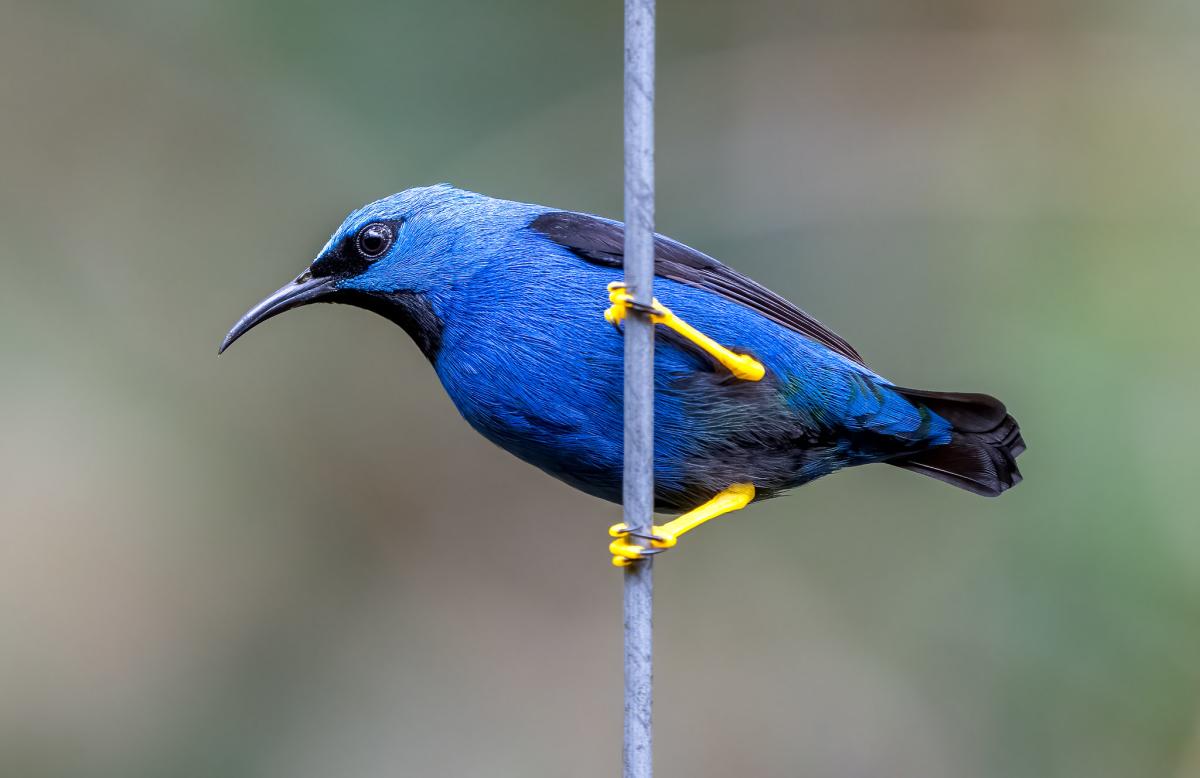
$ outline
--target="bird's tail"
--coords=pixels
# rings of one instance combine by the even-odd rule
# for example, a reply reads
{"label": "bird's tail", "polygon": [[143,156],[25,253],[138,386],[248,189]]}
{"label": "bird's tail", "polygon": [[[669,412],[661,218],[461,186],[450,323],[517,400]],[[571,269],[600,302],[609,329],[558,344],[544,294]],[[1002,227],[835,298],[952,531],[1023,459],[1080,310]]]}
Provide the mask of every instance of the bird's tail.
{"label": "bird's tail", "polygon": [[1015,459],[1026,449],[1018,425],[999,400],[984,394],[945,393],[890,387],[916,405],[926,407],[952,424],[954,429],[949,443],[914,454],[890,460],[889,464],[934,478],[983,496],[996,496],[1020,482],[1022,478]]}

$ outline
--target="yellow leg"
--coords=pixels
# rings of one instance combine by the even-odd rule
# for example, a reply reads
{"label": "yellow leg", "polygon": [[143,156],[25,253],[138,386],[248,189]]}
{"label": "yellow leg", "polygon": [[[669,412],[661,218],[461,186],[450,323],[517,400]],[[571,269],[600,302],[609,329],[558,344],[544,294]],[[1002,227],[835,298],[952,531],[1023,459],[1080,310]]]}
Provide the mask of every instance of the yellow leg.
{"label": "yellow leg", "polygon": [[[665,550],[676,545],[679,537],[706,522],[721,515],[744,508],[755,497],[755,487],[749,483],[738,483],[732,485],[699,507],[682,515],[662,526],[653,526],[652,533],[654,538],[651,542],[651,549]],[[616,539],[608,547],[613,556],[613,566],[624,567],[643,557],[646,549],[642,546],[630,542],[629,530],[623,522],[610,527],[609,534]]]}
{"label": "yellow leg", "polygon": [[[674,331],[706,352],[738,378],[743,380],[758,381],[765,375],[765,369],[762,364],[748,355],[738,354],[719,344],[681,319],[655,299],[652,303],[651,322],[665,326]],[[613,282],[608,285],[610,306],[605,313],[606,320],[615,325],[620,324],[634,301],[622,282]]]}

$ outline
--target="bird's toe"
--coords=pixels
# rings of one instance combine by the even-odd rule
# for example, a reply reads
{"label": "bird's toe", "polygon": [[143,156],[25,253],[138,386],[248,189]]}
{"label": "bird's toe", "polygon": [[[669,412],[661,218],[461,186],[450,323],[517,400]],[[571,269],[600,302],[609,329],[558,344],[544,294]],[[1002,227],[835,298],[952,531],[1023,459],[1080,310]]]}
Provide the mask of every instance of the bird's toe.
{"label": "bird's toe", "polygon": [[650,533],[631,532],[623,522],[609,527],[609,535],[615,539],[609,544],[609,551],[612,555],[612,565],[619,567],[627,566],[638,560],[658,554],[676,545],[678,540],[675,535],[658,526],[653,526]]}

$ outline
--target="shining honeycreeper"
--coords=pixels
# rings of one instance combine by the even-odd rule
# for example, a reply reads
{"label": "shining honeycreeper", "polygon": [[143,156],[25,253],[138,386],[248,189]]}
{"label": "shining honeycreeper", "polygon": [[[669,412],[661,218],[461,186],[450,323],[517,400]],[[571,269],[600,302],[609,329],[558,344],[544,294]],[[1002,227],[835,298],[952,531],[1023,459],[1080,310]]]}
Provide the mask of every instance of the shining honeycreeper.
{"label": "shining honeycreeper", "polygon": [[986,496],[996,496],[1021,481],[1015,458],[1025,449],[1018,426],[1001,402],[987,395],[923,391],[899,387],[871,371],[849,343],[783,298],[716,260],[669,238],[656,236],[654,304],[634,305],[622,288],[623,225],[604,218],[497,199],[442,185],[407,190],[351,212],[306,271],[248,312],[229,332],[220,351],[263,320],[313,302],[344,303],[376,312],[404,328],[431,363],[459,411],[476,430],[504,449],[588,494],[619,503],[622,477],[622,321],[626,315],[649,315],[659,334],[655,360],[655,508],[684,514],[643,538],[631,539],[622,524],[611,528],[613,563],[621,565],[674,545],[679,535],[710,519],[851,465],[884,462]]}

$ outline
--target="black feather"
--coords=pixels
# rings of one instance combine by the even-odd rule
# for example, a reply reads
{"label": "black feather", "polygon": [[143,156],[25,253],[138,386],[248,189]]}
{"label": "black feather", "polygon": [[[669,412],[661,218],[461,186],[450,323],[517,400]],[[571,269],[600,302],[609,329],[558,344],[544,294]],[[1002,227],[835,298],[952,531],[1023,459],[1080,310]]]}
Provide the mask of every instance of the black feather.
{"label": "black feather", "polygon": [[1026,449],[1018,424],[998,399],[983,394],[947,393],[892,387],[916,405],[925,407],[947,420],[955,427],[950,442],[919,453],[888,460],[890,464],[935,478],[983,496],[996,496],[1023,480],[1015,459]]}
{"label": "black feather", "polygon": [[[655,235],[655,275],[719,294],[821,344],[858,364],[865,364],[861,356],[849,343],[790,302],[715,259],[687,246],[660,235]],[[575,212],[547,212],[536,218],[530,227],[570,250],[585,261],[613,268],[623,268],[624,227],[619,223]]]}

